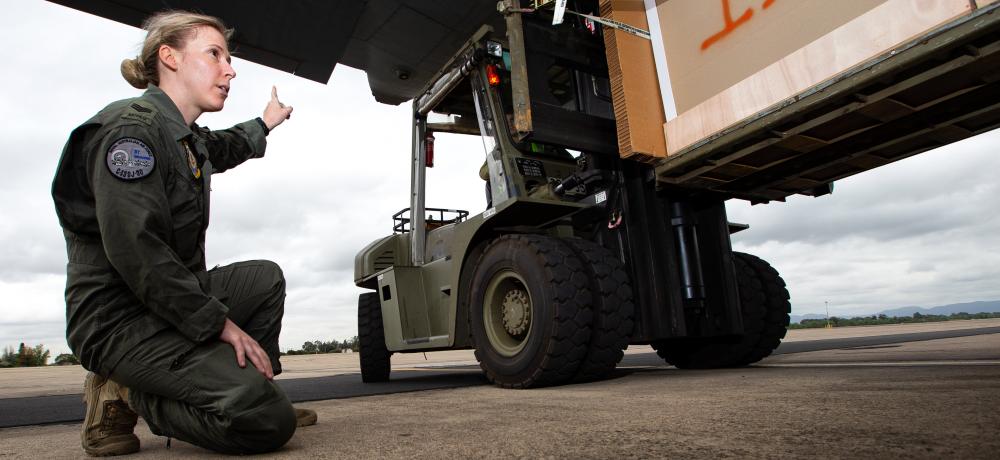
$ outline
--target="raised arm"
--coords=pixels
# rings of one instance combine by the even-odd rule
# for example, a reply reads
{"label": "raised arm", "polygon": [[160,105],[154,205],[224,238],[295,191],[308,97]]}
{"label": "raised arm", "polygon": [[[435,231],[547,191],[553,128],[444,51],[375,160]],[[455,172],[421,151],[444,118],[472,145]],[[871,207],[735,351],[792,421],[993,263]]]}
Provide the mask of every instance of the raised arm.
{"label": "raised arm", "polygon": [[205,140],[209,156],[214,168],[215,172],[222,172],[238,165],[250,158],[258,158],[263,156],[266,148],[266,135],[290,117],[293,107],[285,105],[278,100],[276,87],[272,87],[271,97],[264,110],[262,117],[239,124],[225,130],[212,131],[205,129],[200,129],[198,135]]}

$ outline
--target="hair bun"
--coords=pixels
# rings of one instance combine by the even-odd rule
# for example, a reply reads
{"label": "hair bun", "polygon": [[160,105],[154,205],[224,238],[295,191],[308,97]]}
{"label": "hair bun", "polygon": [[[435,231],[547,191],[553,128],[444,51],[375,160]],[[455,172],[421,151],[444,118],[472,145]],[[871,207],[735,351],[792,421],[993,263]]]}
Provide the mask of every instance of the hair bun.
{"label": "hair bun", "polygon": [[141,62],[137,57],[133,59],[126,59],[122,61],[120,68],[121,74],[129,84],[138,89],[143,89],[147,88],[149,83],[147,79],[144,75],[143,66]]}

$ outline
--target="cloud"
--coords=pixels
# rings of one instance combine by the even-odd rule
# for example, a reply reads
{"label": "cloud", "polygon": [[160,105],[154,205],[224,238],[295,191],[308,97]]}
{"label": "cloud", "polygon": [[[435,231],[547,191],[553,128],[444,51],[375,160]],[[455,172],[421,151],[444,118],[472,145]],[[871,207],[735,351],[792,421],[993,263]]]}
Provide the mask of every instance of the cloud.
{"label": "cloud", "polygon": [[1000,131],[993,131],[971,139],[911,158],[837,182],[833,195],[815,198],[799,196],[790,197],[787,203],[774,203],[762,206],[751,206],[743,202],[731,202],[728,208],[732,218],[753,221],[753,231],[740,234],[738,239],[748,243],[760,243],[767,240],[825,242],[847,237],[864,236],[881,241],[928,234],[964,227],[988,225],[996,215],[992,210],[992,201],[1000,192],[1000,185],[993,175],[1000,167],[1000,160],[991,147],[1000,144]]}

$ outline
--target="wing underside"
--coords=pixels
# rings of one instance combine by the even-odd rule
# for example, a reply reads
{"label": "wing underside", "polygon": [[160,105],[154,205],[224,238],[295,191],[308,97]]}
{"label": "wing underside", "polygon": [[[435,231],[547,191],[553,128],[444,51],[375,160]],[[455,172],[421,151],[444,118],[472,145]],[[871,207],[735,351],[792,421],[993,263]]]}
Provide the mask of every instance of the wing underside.
{"label": "wing underside", "polygon": [[291,2],[275,2],[263,0],[163,0],[154,2],[139,0],[50,0],[56,3],[138,28],[150,14],[167,9],[179,9],[199,12],[219,17],[235,30],[234,53],[241,58],[322,83],[327,83],[336,65],[340,64],[366,71],[373,96],[381,103],[396,104],[412,99],[469,37],[483,24],[493,24],[499,31],[503,26],[502,17],[497,13],[496,0],[302,0]]}

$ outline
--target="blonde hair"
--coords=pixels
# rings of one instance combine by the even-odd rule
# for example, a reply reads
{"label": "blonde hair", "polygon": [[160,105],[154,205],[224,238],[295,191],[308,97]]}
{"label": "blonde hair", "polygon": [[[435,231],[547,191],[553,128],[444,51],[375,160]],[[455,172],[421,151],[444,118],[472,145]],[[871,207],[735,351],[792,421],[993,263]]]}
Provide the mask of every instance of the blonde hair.
{"label": "blonde hair", "polygon": [[143,43],[141,54],[135,58],[123,60],[120,68],[122,76],[135,88],[144,89],[150,84],[159,85],[158,56],[158,50],[163,44],[180,50],[196,31],[198,27],[208,26],[218,30],[228,42],[232,36],[233,30],[227,28],[221,20],[215,17],[182,11],[165,11],[154,14],[143,23],[143,29],[147,30],[147,35]]}

